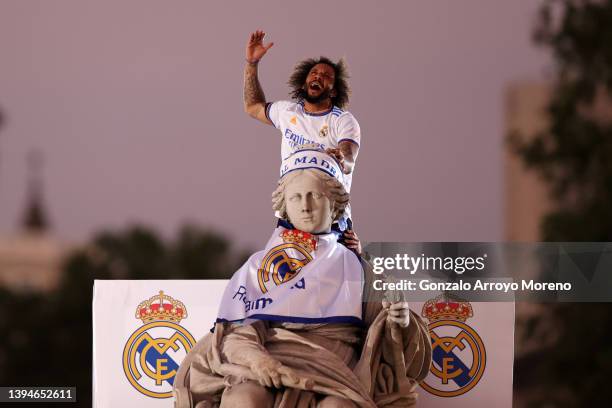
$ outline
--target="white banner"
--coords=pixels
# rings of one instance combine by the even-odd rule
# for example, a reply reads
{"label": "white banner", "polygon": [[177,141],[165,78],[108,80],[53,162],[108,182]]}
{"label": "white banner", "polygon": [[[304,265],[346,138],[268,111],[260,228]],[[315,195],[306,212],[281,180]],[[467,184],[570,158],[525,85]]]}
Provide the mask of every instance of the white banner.
{"label": "white banner", "polygon": [[[134,407],[173,407],[171,393],[174,376],[182,360],[191,347],[209,331],[215,321],[222,294],[228,281],[224,280],[175,281],[171,280],[143,281],[112,281],[95,281],[93,305],[94,365],[93,378],[94,408]],[[468,305],[450,301],[445,304],[438,299],[427,304],[411,302],[411,308],[429,321],[434,343],[432,370],[420,389],[418,406],[427,408],[440,407],[512,407],[514,303],[473,303]]]}
{"label": "white banner", "polygon": [[93,402],[95,408],[110,408],[125,407],[138,408],[173,407],[171,392],[175,373],[188,350],[213,327],[221,297],[226,285],[227,280],[161,280],[137,281],[115,280],[103,281],[97,280],[94,286],[93,309]]}
{"label": "white banner", "polygon": [[464,408],[485,407],[512,408],[514,344],[514,302],[465,302],[432,298],[430,301],[422,303],[410,302],[411,309],[418,312],[429,324],[432,341],[432,366],[429,374],[421,384],[419,395],[419,406],[435,408]]}

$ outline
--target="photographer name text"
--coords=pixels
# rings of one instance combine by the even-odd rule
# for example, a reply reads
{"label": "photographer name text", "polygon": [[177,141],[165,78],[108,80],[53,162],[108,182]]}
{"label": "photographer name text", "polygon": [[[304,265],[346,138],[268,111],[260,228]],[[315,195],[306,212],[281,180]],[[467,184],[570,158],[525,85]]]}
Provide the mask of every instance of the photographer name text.
{"label": "photographer name text", "polygon": [[478,279],[473,282],[469,282],[461,280],[450,282],[436,282],[425,279],[416,280],[402,280],[389,282],[379,279],[373,281],[373,288],[378,291],[479,291],[502,292],[506,293],[520,291],[570,291],[572,288],[572,284],[568,282],[540,282],[532,280],[522,280],[519,282],[490,282]]}

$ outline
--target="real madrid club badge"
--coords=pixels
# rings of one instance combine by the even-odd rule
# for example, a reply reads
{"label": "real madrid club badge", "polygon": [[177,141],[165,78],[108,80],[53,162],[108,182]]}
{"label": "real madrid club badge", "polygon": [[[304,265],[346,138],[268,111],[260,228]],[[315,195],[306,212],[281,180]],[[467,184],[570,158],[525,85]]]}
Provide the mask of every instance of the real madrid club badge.
{"label": "real madrid club badge", "polygon": [[135,318],[142,320],[144,325],[137,329],[126,342],[123,353],[123,367],[125,375],[132,386],[141,393],[153,398],[168,398],[172,396],[173,381],[182,360],[196,343],[194,337],[185,329],[179,325],[180,321],[187,317],[187,311],[183,303],[167,295],[161,290],[158,294],[140,303],[136,309]]}
{"label": "real madrid club badge", "polygon": [[467,319],[473,317],[473,310],[471,304],[466,301],[450,299],[440,296],[426,302],[422,309],[422,316],[429,320],[429,328],[432,345],[432,363],[429,375],[421,383],[422,388],[432,394],[442,397],[453,397],[464,394],[476,386],[482,377],[486,364],[486,353],[483,341],[475,330],[465,323]]}
{"label": "real madrid club badge", "polygon": [[319,132],[319,136],[322,138],[328,137],[327,136],[329,132],[329,128],[327,124],[326,124],[324,125],[323,125]]}
{"label": "real madrid club badge", "polygon": [[[267,293],[269,289],[268,285],[270,280],[277,286],[284,284],[294,279],[299,274],[303,267],[313,259],[312,254],[316,248],[317,242],[315,237],[309,233],[297,230],[284,230],[280,236],[284,243],[273,247],[267,252],[258,270],[258,281],[262,293]],[[300,285],[305,285],[304,280],[302,279],[296,283],[295,287],[302,288]]]}

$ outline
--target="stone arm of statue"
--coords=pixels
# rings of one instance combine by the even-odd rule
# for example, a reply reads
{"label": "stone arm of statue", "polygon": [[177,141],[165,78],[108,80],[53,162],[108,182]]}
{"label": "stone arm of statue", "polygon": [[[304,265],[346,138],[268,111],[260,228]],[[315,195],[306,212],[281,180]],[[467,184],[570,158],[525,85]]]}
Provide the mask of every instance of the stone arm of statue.
{"label": "stone arm of statue", "polygon": [[272,122],[266,117],[266,99],[258,78],[258,64],[261,59],[273,45],[273,43],[263,45],[263,39],[266,34],[262,31],[256,31],[250,35],[246,48],[246,63],[244,71],[244,108],[246,113],[250,116],[264,123],[272,125]]}
{"label": "stone arm of statue", "polygon": [[286,375],[293,382],[297,382],[298,380],[293,371],[287,367],[283,365],[269,354],[264,347],[265,339],[265,323],[260,321],[249,325],[233,325],[223,339],[222,347],[221,351],[229,363],[241,365],[250,368],[253,374],[257,377],[257,381],[263,386],[280,388],[282,385],[281,376]]}
{"label": "stone arm of statue", "polygon": [[393,339],[392,344],[403,344],[404,348],[402,358],[397,358],[397,362],[403,359],[408,377],[418,381],[422,380],[428,374],[432,359],[432,349],[428,326],[418,314],[409,309],[409,303],[400,296],[385,296],[374,290],[372,284],[374,279],[378,279],[382,277],[373,273],[371,264],[362,258],[362,264],[365,273],[363,321],[366,325],[371,326],[377,321],[382,310],[385,316],[386,324]]}
{"label": "stone arm of statue", "polygon": [[391,303],[383,299],[382,304],[383,308],[388,310],[388,320],[397,324],[402,328],[408,327],[410,320],[410,311],[408,302],[397,302]]}

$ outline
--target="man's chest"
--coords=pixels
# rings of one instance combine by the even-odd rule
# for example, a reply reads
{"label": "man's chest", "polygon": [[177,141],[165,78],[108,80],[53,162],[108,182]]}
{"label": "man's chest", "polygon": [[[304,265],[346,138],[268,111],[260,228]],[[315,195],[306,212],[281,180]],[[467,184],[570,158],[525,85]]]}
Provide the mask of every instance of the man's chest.
{"label": "man's chest", "polygon": [[281,120],[281,130],[284,141],[294,148],[298,145],[309,144],[317,144],[324,148],[335,147],[337,143],[337,132],[335,123],[332,119],[332,115],[327,115],[319,117],[312,117],[298,114],[292,115],[290,114]]}

